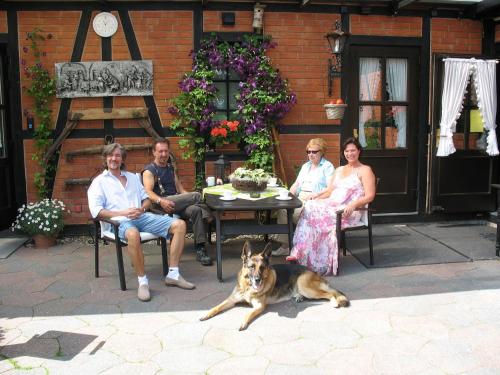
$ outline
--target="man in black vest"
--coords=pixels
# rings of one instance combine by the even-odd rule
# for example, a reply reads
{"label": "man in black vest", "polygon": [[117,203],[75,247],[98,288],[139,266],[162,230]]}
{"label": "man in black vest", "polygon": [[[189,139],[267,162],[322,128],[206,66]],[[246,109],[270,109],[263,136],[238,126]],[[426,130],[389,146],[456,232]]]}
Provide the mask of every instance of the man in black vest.
{"label": "man in black vest", "polygon": [[212,259],[207,255],[205,247],[206,235],[206,230],[205,221],[209,221],[213,218],[210,210],[206,205],[202,203],[202,195],[198,192],[189,192],[184,189],[177,175],[175,167],[170,152],[170,144],[167,138],[153,141],[153,151],[154,161],[146,166],[142,175],[144,187],[150,199],[153,203],[153,208],[159,209],[163,210],[166,214],[176,214],[185,220],[189,220],[192,224],[196,251],[196,259],[203,265],[208,266],[212,265]]}

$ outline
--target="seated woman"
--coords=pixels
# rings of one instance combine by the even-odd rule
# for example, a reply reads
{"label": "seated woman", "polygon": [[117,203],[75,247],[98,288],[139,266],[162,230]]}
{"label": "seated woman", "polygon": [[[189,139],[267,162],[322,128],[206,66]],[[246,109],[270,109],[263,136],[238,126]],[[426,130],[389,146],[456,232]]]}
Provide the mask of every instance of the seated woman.
{"label": "seated woman", "polygon": [[[309,199],[313,193],[317,193],[325,190],[331,177],[334,172],[334,166],[325,157],[327,145],[325,140],[321,138],[314,138],[309,140],[305,148],[308,159],[306,163],[303,164],[296,180],[290,188],[290,192],[295,195],[303,202]],[[288,235],[282,234],[277,236],[277,241],[282,245],[271,253],[274,256],[281,256],[288,255],[290,251],[288,241]],[[287,224],[287,214],[285,209],[278,210],[277,219],[278,224]],[[293,222],[297,223],[299,217],[303,206],[294,210],[293,215]]]}
{"label": "seated woman", "polygon": [[362,149],[357,139],[349,137],[342,146],[343,155],[348,164],[337,169],[332,177],[326,190],[312,196],[312,200],[307,201],[297,226],[294,237],[294,246],[287,260],[297,262],[322,275],[336,275],[338,264],[338,246],[336,236],[336,211],[343,208],[342,227],[356,226],[366,220],[366,211],[356,211],[357,208],[363,207],[375,198],[375,177],[370,167],[361,163],[359,159]]}

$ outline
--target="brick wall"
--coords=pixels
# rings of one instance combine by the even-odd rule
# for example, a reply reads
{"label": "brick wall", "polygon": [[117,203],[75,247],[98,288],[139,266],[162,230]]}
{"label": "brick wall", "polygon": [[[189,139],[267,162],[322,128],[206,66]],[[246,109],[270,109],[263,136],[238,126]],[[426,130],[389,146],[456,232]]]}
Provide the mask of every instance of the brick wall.
{"label": "brick wall", "polygon": [[422,34],[422,22],[421,18],[415,17],[383,16],[379,15],[350,15],[350,30],[351,34],[362,35],[389,36],[416,37],[420,37]]}
{"label": "brick wall", "polygon": [[6,33],[8,32],[7,13],[6,11],[0,11],[0,33]]}
{"label": "brick wall", "polygon": [[433,18],[431,22],[431,46],[432,52],[474,54],[481,54],[482,34],[483,31],[481,22],[477,21],[460,19],[453,19]]}

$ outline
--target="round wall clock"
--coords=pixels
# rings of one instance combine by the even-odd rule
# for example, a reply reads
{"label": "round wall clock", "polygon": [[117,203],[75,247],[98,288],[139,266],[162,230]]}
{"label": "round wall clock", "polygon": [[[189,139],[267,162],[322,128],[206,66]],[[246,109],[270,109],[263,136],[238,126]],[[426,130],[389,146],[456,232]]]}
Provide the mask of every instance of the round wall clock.
{"label": "round wall clock", "polygon": [[104,37],[110,37],[115,34],[118,28],[118,22],[116,18],[112,13],[106,12],[101,12],[94,17],[93,24],[93,28],[97,35]]}

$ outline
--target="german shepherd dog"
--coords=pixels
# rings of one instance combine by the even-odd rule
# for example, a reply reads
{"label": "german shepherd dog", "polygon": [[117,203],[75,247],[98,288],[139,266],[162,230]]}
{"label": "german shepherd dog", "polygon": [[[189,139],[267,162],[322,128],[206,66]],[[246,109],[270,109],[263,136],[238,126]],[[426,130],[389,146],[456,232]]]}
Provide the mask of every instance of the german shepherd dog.
{"label": "german shepherd dog", "polygon": [[244,319],[239,329],[241,331],[246,329],[252,320],[262,313],[268,304],[276,303],[293,298],[297,303],[305,298],[312,299],[329,299],[335,307],[347,307],[349,302],[345,295],[329,286],[327,281],[318,274],[309,270],[305,266],[294,264],[269,265],[269,259],[272,248],[269,242],[262,252],[253,255],[250,244],[247,240],[243,247],[241,256],[243,264],[237,276],[237,284],[228,298],[210,310],[199,320],[203,321],[209,319],[218,314],[233,307],[238,303],[246,302],[252,306],[252,310]]}

